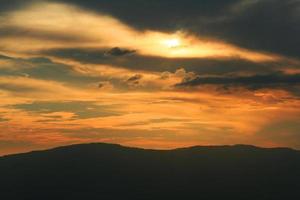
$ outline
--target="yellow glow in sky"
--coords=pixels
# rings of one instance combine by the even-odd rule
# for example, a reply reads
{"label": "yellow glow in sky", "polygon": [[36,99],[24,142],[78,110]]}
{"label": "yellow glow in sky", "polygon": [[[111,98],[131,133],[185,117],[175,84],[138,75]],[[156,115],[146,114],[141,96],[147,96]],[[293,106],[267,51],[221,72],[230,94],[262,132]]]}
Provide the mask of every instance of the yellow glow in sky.
{"label": "yellow glow in sky", "polygon": [[174,48],[180,46],[181,42],[178,38],[174,38],[172,39],[168,39],[162,42],[166,45],[166,46],[170,48]]}

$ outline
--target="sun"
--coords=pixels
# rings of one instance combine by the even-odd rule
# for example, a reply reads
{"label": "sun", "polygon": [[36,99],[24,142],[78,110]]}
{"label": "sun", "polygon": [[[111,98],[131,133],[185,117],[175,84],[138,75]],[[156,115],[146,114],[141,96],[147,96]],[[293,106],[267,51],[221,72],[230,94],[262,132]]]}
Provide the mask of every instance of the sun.
{"label": "sun", "polygon": [[179,39],[178,38],[174,38],[172,39],[168,39],[164,41],[164,44],[169,48],[174,48],[180,46],[181,43]]}

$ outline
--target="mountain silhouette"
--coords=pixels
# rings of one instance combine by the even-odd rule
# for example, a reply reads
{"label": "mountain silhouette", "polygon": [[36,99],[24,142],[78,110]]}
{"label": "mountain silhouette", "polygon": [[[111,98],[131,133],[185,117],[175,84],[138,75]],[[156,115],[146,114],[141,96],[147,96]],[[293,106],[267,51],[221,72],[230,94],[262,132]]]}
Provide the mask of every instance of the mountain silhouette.
{"label": "mountain silhouette", "polygon": [[284,148],[274,148],[270,149],[244,145],[224,146],[213,146],[184,148],[172,150],[150,150],[125,147],[118,145],[97,143],[66,146],[48,150],[0,157],[0,199],[7,200],[91,200],[123,199],[128,200],[135,199],[144,200],[176,200],[203,199],[211,200],[218,199],[230,200],[234,199],[239,200],[279,200],[300,199],[300,151]]}

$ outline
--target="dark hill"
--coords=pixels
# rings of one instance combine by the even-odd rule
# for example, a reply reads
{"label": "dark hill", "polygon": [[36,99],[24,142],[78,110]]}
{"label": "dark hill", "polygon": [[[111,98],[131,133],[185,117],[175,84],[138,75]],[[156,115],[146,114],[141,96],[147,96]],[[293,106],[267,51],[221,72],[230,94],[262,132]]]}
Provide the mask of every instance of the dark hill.
{"label": "dark hill", "polygon": [[139,149],[107,144],[85,144],[56,148],[50,150],[0,157],[0,199],[7,200],[63,200],[122,199],[126,200],[137,199],[169,200],[180,199],[184,200],[195,199],[254,200],[271,200],[278,199],[283,200],[300,199],[300,152],[294,150],[283,148],[267,149],[244,145],[228,146],[198,147],[187,148],[165,151]]}

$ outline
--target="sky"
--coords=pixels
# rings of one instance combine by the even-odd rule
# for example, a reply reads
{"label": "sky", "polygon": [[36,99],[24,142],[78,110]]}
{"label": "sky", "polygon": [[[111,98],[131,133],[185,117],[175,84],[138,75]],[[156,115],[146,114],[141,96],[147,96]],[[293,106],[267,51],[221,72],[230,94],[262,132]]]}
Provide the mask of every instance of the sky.
{"label": "sky", "polygon": [[155,149],[167,149],[198,145],[217,145],[248,144],[266,147],[282,146],[300,149],[300,0],[151,0],[0,0],[0,155],[10,154],[71,144],[101,142],[114,143],[130,146]]}

